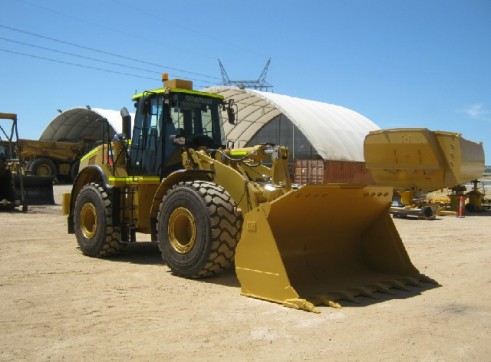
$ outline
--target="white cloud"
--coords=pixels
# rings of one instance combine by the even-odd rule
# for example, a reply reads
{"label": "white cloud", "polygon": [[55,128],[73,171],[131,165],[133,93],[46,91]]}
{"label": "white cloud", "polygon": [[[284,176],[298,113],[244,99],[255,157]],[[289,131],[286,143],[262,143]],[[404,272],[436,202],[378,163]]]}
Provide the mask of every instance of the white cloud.
{"label": "white cloud", "polygon": [[491,111],[486,108],[482,103],[475,103],[471,105],[464,109],[459,110],[460,113],[464,113],[465,114],[470,118],[474,119],[481,120],[491,121]]}

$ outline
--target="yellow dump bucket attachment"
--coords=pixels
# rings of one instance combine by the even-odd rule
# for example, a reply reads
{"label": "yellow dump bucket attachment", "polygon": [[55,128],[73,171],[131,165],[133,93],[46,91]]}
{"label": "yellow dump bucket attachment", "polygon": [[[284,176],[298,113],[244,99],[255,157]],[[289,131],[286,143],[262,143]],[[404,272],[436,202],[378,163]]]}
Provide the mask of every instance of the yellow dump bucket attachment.
{"label": "yellow dump bucket attachment", "polygon": [[315,305],[322,304],[337,307],[340,300],[355,301],[356,295],[374,297],[375,292],[392,293],[391,288],[405,289],[407,285],[418,285],[422,282],[436,282],[422,274],[413,266],[388,211],[392,197],[392,187],[370,187],[347,185],[308,185],[293,191],[269,203],[265,203],[245,214],[242,235],[236,250],[236,271],[243,295],[277,302],[290,307],[319,312]]}
{"label": "yellow dump bucket attachment", "polygon": [[395,187],[397,191],[418,190],[427,192],[463,184],[481,177],[484,171],[485,158],[482,144],[465,139],[458,133],[439,131],[433,131],[423,128],[402,128],[372,131],[366,136],[364,144],[364,157],[368,168],[376,184]]}

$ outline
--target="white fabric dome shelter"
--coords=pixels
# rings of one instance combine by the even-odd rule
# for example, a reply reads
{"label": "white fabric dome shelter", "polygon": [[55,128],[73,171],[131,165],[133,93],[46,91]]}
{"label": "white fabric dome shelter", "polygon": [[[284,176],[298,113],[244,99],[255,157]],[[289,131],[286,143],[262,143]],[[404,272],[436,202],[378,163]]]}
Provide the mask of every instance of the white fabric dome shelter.
{"label": "white fabric dome shelter", "polygon": [[233,126],[225,122],[226,139],[236,142],[236,146],[242,147],[269,122],[277,116],[284,115],[298,128],[324,160],[364,162],[363,151],[363,144],[365,137],[370,131],[380,129],[377,125],[357,112],[340,106],[278,94],[248,89],[240,89],[236,87],[221,86],[205,89],[205,91],[223,95],[227,99],[233,99],[238,107],[237,125]]}
{"label": "white fabric dome shelter", "polygon": [[[111,138],[116,134],[122,132],[122,120],[119,111],[96,108],[77,107],[68,110],[61,113],[51,121],[42,134],[39,140],[46,141],[68,141],[75,142],[84,138],[98,141],[103,139],[103,130],[104,122],[101,122],[101,119],[107,119],[109,126],[109,135]],[[131,114],[133,122],[135,114]]]}

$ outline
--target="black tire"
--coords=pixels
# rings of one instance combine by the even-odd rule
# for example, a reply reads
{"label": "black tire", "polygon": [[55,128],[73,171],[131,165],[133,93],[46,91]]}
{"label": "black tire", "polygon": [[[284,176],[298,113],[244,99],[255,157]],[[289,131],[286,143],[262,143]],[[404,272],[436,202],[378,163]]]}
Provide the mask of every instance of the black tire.
{"label": "black tire", "polygon": [[122,247],[119,227],[114,227],[112,223],[112,205],[106,189],[98,184],[92,183],[84,186],[77,197],[74,209],[74,228],[78,244],[85,255],[93,257],[107,257],[118,253]]}
{"label": "black tire", "polygon": [[421,209],[421,215],[423,219],[429,219],[434,217],[433,213],[433,209],[431,207],[427,206],[423,206]]}
{"label": "black tire", "polygon": [[71,164],[70,169],[70,173],[71,181],[73,182],[76,178],[78,174],[79,170],[80,162],[80,160],[76,160]]}
{"label": "black tire", "polygon": [[163,198],[159,208],[157,230],[157,236],[163,259],[174,274],[188,278],[199,278],[215,275],[227,269],[233,262],[235,254],[235,248],[240,237],[242,219],[233,200],[225,189],[213,183],[204,181],[191,181],[177,184],[167,192]]}
{"label": "black tire", "polygon": [[55,163],[51,160],[46,158],[36,158],[29,163],[28,168],[31,174],[35,176],[56,177],[57,171]]}
{"label": "black tire", "polygon": [[13,209],[15,206],[15,196],[14,179],[12,173],[9,169],[4,168],[0,170],[0,202],[4,199],[11,203]]}

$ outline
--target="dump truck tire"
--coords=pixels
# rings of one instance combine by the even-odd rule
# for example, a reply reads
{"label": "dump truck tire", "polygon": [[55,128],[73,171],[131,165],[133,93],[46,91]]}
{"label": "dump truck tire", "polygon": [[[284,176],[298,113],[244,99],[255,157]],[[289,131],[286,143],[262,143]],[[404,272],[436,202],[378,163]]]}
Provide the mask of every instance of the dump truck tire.
{"label": "dump truck tire", "polygon": [[80,160],[76,160],[71,164],[70,169],[70,173],[71,181],[73,182],[76,178],[78,174],[79,170],[80,162]]}
{"label": "dump truck tire", "polygon": [[105,257],[117,254],[122,247],[120,239],[120,231],[119,227],[114,227],[112,223],[112,204],[106,189],[99,184],[91,183],[84,186],[77,197],[74,209],[74,226],[78,244],[85,255],[93,257]]}
{"label": "dump truck tire", "polygon": [[215,275],[227,269],[233,262],[237,243],[240,237],[242,219],[233,200],[225,189],[213,183],[204,181],[193,181],[178,184],[171,188],[163,198],[159,208],[157,229],[159,246],[164,260],[174,274],[189,278],[199,278]]}
{"label": "dump truck tire", "polygon": [[52,160],[45,158],[36,158],[29,163],[28,168],[28,169],[32,175],[37,176],[55,177],[56,175],[56,166]]}

